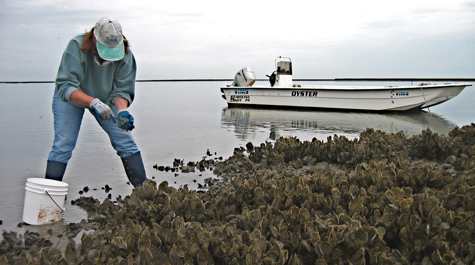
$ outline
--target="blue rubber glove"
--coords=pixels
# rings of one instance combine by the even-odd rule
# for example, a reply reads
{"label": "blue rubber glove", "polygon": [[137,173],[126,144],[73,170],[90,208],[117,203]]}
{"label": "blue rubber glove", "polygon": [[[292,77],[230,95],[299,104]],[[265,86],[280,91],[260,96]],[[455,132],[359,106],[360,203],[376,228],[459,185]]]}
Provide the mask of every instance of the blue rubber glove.
{"label": "blue rubber glove", "polygon": [[107,120],[112,120],[115,124],[116,120],[113,115],[113,113],[110,107],[102,102],[98,99],[96,98],[91,102],[90,107],[91,108],[93,109],[96,116],[97,117],[100,119]]}
{"label": "blue rubber glove", "polygon": [[134,123],[134,119],[132,115],[126,110],[121,110],[117,113],[118,123],[118,127],[122,129],[122,130],[129,131],[133,130],[135,128]]}

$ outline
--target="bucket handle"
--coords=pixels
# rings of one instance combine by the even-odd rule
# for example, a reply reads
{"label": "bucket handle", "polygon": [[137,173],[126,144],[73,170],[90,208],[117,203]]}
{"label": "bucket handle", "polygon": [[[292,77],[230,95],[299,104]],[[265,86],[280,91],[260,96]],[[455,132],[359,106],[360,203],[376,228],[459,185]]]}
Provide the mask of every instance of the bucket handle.
{"label": "bucket handle", "polygon": [[61,212],[65,212],[66,211],[57,204],[59,203],[56,203],[56,202],[51,196],[48,192],[49,191],[45,190],[46,193],[56,205],[61,211]]}

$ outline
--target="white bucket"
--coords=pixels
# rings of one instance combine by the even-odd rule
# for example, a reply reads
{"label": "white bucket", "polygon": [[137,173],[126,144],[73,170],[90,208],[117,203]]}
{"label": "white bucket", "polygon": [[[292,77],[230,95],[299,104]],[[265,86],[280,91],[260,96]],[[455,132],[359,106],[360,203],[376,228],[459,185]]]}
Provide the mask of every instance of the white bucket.
{"label": "white bucket", "polygon": [[65,197],[67,194],[68,188],[68,184],[64,182],[41,178],[28,178],[25,189],[26,190],[23,214],[23,222],[32,225],[39,225],[50,224],[61,220],[61,213],[65,211],[64,206]]}

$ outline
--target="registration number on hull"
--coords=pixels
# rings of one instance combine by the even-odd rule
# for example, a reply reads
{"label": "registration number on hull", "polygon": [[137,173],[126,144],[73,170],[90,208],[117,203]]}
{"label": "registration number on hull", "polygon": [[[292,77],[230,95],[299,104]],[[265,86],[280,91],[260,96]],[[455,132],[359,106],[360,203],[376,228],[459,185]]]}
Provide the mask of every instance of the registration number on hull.
{"label": "registration number on hull", "polygon": [[231,95],[230,98],[230,102],[249,102],[250,100],[250,96],[248,95]]}

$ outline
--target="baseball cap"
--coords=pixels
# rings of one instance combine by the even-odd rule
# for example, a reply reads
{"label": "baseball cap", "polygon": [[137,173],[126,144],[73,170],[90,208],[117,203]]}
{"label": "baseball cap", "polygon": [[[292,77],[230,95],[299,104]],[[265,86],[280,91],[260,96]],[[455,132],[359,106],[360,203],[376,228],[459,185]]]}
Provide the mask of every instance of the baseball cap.
{"label": "baseball cap", "polygon": [[124,38],[122,32],[122,28],[119,22],[113,19],[109,18],[101,18],[96,24],[94,28],[94,35],[97,41],[97,50],[100,57],[105,60],[112,61],[117,61],[123,59],[125,53],[123,44]]}

